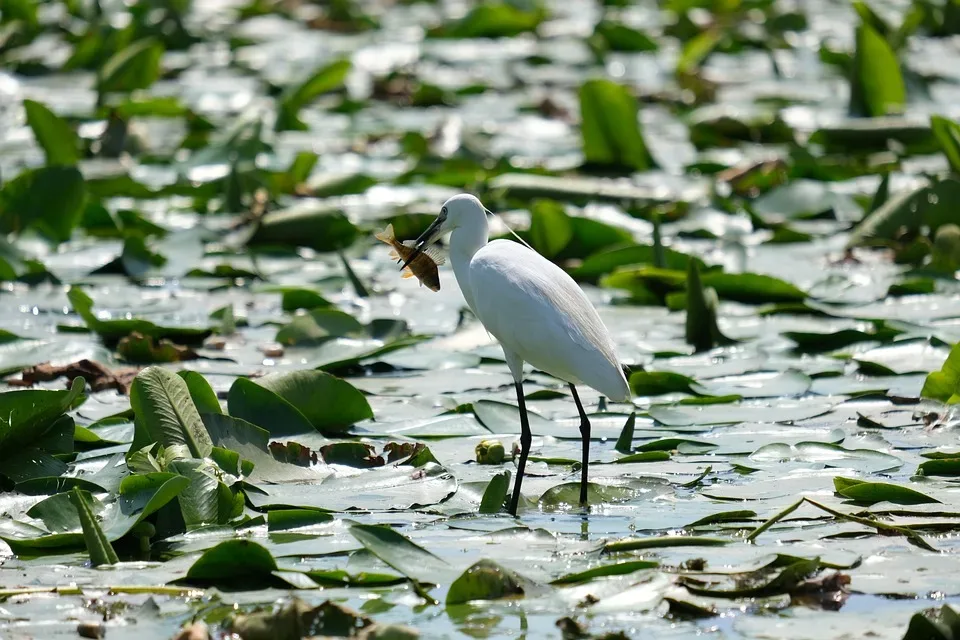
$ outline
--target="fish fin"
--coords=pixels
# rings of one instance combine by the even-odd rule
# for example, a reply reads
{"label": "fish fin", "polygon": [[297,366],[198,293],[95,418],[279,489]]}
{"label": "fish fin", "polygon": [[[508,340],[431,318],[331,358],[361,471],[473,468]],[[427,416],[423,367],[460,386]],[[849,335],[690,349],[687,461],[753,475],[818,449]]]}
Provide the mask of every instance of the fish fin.
{"label": "fish fin", "polygon": [[389,254],[389,258],[394,260],[398,260],[398,262],[400,258],[398,252],[395,250],[391,250]]}
{"label": "fish fin", "polygon": [[404,246],[412,249],[416,247],[416,241],[414,240],[407,240],[400,243]]}
{"label": "fish fin", "polygon": [[375,238],[387,244],[391,244],[395,238],[395,234],[393,228],[392,223],[389,223],[384,230],[378,233],[375,233]]}
{"label": "fish fin", "polygon": [[439,248],[435,247],[431,247],[422,252],[426,255],[437,265],[442,265],[445,263],[445,259],[441,252]]}
{"label": "fish fin", "polygon": [[405,279],[409,278],[414,277],[415,274],[408,268],[405,268],[401,273],[401,277]]}

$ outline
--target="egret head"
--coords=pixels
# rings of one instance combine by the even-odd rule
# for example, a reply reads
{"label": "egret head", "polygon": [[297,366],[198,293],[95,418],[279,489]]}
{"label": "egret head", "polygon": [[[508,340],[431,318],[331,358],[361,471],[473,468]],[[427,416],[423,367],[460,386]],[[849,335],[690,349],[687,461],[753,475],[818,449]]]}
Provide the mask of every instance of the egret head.
{"label": "egret head", "polygon": [[490,213],[477,198],[469,194],[459,194],[450,198],[444,203],[438,216],[416,241],[414,252],[408,257],[401,268],[403,268],[418,256],[422,251],[435,242],[444,234],[479,219],[483,220]]}

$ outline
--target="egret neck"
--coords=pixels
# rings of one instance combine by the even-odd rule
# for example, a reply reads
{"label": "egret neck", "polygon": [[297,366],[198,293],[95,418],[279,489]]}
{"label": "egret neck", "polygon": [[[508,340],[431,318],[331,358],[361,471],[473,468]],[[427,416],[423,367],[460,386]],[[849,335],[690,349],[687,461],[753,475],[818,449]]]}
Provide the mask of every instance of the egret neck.
{"label": "egret neck", "polygon": [[469,273],[469,266],[476,252],[488,243],[488,222],[485,214],[481,208],[475,215],[464,216],[452,230],[449,243],[450,261],[454,271],[457,282],[471,311],[475,311]]}

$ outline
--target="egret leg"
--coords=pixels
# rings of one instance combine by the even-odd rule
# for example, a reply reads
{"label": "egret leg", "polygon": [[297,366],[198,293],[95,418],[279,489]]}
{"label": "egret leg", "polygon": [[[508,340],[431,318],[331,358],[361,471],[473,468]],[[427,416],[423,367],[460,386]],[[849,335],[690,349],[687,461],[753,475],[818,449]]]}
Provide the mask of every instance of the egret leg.
{"label": "egret leg", "polygon": [[591,425],[578,395],[576,388],[573,384],[568,384],[571,391],[577,407],[581,421],[580,429],[582,440],[582,458],[581,475],[580,504],[586,507],[588,503],[587,496],[589,453],[591,434]]}
{"label": "egret leg", "polygon": [[522,382],[518,381],[515,384],[520,414],[521,426],[521,435],[520,439],[521,447],[520,457],[517,466],[516,477],[509,509],[510,514],[516,516],[520,497],[521,487],[525,466],[532,442],[532,437],[530,429],[523,391]]}

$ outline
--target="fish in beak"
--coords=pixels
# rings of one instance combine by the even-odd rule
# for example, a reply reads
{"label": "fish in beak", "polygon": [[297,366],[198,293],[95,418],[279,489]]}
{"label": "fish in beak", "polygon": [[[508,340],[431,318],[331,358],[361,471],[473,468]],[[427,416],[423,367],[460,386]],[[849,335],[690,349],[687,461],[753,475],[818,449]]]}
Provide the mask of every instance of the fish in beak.
{"label": "fish in beak", "polygon": [[442,233],[442,226],[447,216],[442,212],[418,238],[415,242],[413,252],[408,256],[401,266],[401,270],[405,268],[414,260],[419,256],[432,244],[437,241]]}

